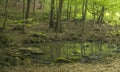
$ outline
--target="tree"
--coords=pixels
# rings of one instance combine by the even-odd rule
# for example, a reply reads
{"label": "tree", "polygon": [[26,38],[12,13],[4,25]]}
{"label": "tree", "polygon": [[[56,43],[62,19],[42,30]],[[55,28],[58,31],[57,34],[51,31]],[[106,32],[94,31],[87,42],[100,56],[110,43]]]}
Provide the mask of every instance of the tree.
{"label": "tree", "polygon": [[105,6],[102,6],[99,16],[97,22],[97,24],[104,22],[103,21],[105,10]]}
{"label": "tree", "polygon": [[23,10],[22,15],[24,20],[25,10],[25,0],[23,0]]}
{"label": "tree", "polygon": [[59,7],[57,13],[57,22],[54,30],[57,32],[62,32],[62,28],[61,19],[62,13],[62,9],[63,1],[65,0],[59,0]]}
{"label": "tree", "polygon": [[33,14],[35,14],[35,10],[36,0],[33,0]]}
{"label": "tree", "polygon": [[16,7],[17,3],[21,0],[15,0],[14,7]]}
{"label": "tree", "polygon": [[68,0],[67,7],[67,20],[70,19],[70,0]]}
{"label": "tree", "polygon": [[7,12],[8,4],[8,0],[6,0],[5,4],[4,13],[5,18],[4,19],[3,26],[0,32],[1,32],[5,29],[8,16]]}
{"label": "tree", "polygon": [[27,0],[27,6],[26,10],[25,19],[28,19],[29,15],[30,8],[30,4],[31,0]]}
{"label": "tree", "polygon": [[[29,23],[27,21],[27,20],[29,17],[30,8],[30,4],[31,0],[27,0],[27,6],[25,16],[25,24]],[[23,25],[23,32],[25,29],[25,25]]]}
{"label": "tree", "polygon": [[77,0],[75,0],[75,1],[74,5],[75,3],[74,8],[74,18],[76,18],[77,14]]}
{"label": "tree", "polygon": [[55,6],[54,8],[55,0],[51,0],[51,8],[50,15],[49,28],[54,28],[54,10]]}
{"label": "tree", "polygon": [[82,16],[81,21],[85,21],[86,19],[87,12],[88,0],[82,0]]}

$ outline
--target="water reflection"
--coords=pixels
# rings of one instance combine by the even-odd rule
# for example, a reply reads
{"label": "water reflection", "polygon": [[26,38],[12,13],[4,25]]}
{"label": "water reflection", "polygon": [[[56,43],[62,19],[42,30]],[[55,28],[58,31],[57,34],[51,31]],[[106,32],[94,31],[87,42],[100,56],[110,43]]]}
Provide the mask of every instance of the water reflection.
{"label": "water reflection", "polygon": [[103,54],[107,54],[112,52],[115,48],[111,46],[113,44],[98,42],[82,42],[84,43],[76,42],[55,42],[51,43],[44,43],[38,44],[40,45],[36,47],[38,47],[44,51],[46,53],[43,55],[36,56],[36,59],[39,60],[53,60],[59,57],[68,58],[66,59],[81,58],[83,56],[98,55]]}

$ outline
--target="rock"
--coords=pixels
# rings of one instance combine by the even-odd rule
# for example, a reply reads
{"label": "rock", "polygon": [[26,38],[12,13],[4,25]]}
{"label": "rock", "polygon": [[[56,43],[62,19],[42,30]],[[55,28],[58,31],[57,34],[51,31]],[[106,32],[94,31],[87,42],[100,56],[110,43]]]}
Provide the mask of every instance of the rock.
{"label": "rock", "polygon": [[29,32],[31,34],[29,35],[36,38],[40,38],[38,37],[43,38],[44,38],[44,39],[48,37],[46,33],[40,32],[34,32],[33,31]]}
{"label": "rock", "polygon": [[90,57],[88,56],[84,56],[81,58],[81,62],[86,62],[86,63],[91,61]]}
{"label": "rock", "polygon": [[120,49],[115,49],[117,50],[113,50],[113,52],[118,53],[120,53]]}
{"label": "rock", "polygon": [[20,52],[27,53],[35,55],[41,55],[46,54],[39,48],[32,48],[28,47],[30,48],[19,48],[19,50]]}
{"label": "rock", "polygon": [[10,36],[6,34],[1,34],[0,32],[0,48],[3,48],[11,46],[13,44],[13,40]]}
{"label": "rock", "polygon": [[80,56],[80,53],[75,51],[71,54],[74,56]]}
{"label": "rock", "polygon": [[58,63],[70,63],[74,62],[70,60],[65,58],[59,57],[61,58],[58,58],[53,62]]}
{"label": "rock", "polygon": [[17,26],[12,29],[14,31],[19,31],[23,30],[23,27],[21,26]]}

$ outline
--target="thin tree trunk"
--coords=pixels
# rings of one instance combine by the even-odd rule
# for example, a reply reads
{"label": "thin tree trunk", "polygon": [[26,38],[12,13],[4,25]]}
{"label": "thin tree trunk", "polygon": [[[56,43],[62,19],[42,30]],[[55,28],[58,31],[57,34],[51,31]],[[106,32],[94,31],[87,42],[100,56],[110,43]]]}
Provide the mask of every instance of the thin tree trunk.
{"label": "thin tree trunk", "polygon": [[86,19],[87,12],[88,0],[83,0],[82,11],[82,16],[81,21],[83,21],[83,23]]}
{"label": "thin tree trunk", "polygon": [[14,4],[14,7],[16,7],[18,2],[21,0],[16,0]]}
{"label": "thin tree trunk", "polygon": [[31,0],[27,0],[27,6],[26,10],[25,19],[28,19],[29,15],[30,8],[30,4]]}
{"label": "thin tree trunk", "polygon": [[70,3],[70,10],[69,15],[69,19],[71,19],[72,7]]}
{"label": "thin tree trunk", "polygon": [[69,12],[70,0],[68,0],[67,7],[67,21],[69,18]]}
{"label": "thin tree trunk", "polygon": [[34,0],[33,3],[33,14],[35,14],[35,10],[36,0]]}
{"label": "thin tree trunk", "polygon": [[54,9],[55,7],[54,6],[55,0],[51,0],[51,8],[50,17],[49,28],[54,28]]}
{"label": "thin tree trunk", "polygon": [[8,4],[8,0],[6,0],[5,4],[5,8],[4,12],[5,18],[4,19],[3,26],[0,32],[4,31],[4,30],[6,26],[7,19],[8,15],[7,12]]}
{"label": "thin tree trunk", "polygon": [[54,9],[56,10],[55,13],[56,17],[55,17],[57,20],[57,16],[58,6],[58,0],[56,0],[55,5],[56,8]]}
{"label": "thin tree trunk", "polygon": [[62,13],[62,9],[63,1],[65,0],[59,0],[59,8],[57,12],[57,22],[55,27],[55,31],[58,32],[62,32],[62,31],[61,18]]}
{"label": "thin tree trunk", "polygon": [[23,10],[22,15],[24,20],[25,12],[25,0],[23,0]]}
{"label": "thin tree trunk", "polygon": [[77,12],[77,0],[75,0],[74,12],[74,20],[76,18]]}
{"label": "thin tree trunk", "polygon": [[[25,24],[29,23],[27,21],[27,20],[29,16],[30,6],[30,4],[31,0],[27,0],[27,6],[25,16]],[[25,25],[23,25],[23,33],[25,30]]]}
{"label": "thin tree trunk", "polygon": [[96,17],[95,8],[95,4],[97,3],[93,2],[92,8],[93,12],[92,11],[93,19],[93,23],[95,23]]}
{"label": "thin tree trunk", "polygon": [[102,8],[99,16],[97,22],[97,24],[102,23],[104,18],[105,6],[102,6]]}

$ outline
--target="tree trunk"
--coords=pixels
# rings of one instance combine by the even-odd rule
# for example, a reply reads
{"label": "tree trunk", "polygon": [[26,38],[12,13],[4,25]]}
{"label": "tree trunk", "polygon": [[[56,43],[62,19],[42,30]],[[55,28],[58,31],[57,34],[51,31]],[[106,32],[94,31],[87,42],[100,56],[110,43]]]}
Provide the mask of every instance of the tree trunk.
{"label": "tree trunk", "polygon": [[25,17],[24,18],[25,14],[25,0],[23,0],[23,10],[22,14],[23,16],[23,20]]}
{"label": "tree trunk", "polygon": [[54,10],[55,6],[54,8],[55,0],[51,0],[51,8],[50,17],[49,28],[54,28]]}
{"label": "tree trunk", "polygon": [[102,23],[104,18],[105,6],[102,6],[102,8],[100,14],[98,18],[97,23],[98,24]]}
{"label": "tree trunk", "polygon": [[27,6],[26,10],[25,19],[28,19],[29,15],[30,8],[30,4],[31,0],[27,0]]}
{"label": "tree trunk", "polygon": [[55,27],[55,31],[58,32],[62,32],[62,28],[61,21],[62,10],[63,0],[59,0],[59,8],[57,12],[57,22]]}
{"label": "tree trunk", "polygon": [[93,19],[93,23],[95,23],[96,19],[95,7],[95,3],[96,4],[94,1],[92,7],[93,13],[92,11]]}
{"label": "tree trunk", "polygon": [[7,12],[8,4],[8,0],[6,0],[5,5],[4,14],[5,18],[4,19],[3,26],[0,32],[4,31],[4,30],[6,26],[7,19],[8,15]]}
{"label": "tree trunk", "polygon": [[67,7],[67,21],[69,18],[69,12],[70,0],[68,0]]}
{"label": "tree trunk", "polygon": [[35,10],[36,0],[34,0],[33,3],[33,14],[35,14]]}
{"label": "tree trunk", "polygon": [[82,16],[81,21],[83,21],[83,23],[86,19],[87,12],[88,0],[83,0],[82,11]]}
{"label": "tree trunk", "polygon": [[74,12],[74,20],[76,18],[77,12],[77,0],[75,0]]}
{"label": "tree trunk", "polygon": [[16,0],[14,4],[14,7],[16,7],[18,2],[21,0]]}
{"label": "tree trunk", "polygon": [[70,7],[69,10],[70,8],[69,15],[69,19],[71,19],[72,7],[70,3]]}
{"label": "tree trunk", "polygon": [[[25,16],[25,24],[29,23],[27,21],[27,20],[29,16],[30,6],[30,4],[31,0],[27,0],[27,6]],[[23,33],[25,30],[25,25],[23,25]]]}

